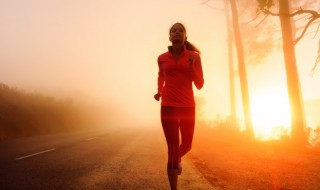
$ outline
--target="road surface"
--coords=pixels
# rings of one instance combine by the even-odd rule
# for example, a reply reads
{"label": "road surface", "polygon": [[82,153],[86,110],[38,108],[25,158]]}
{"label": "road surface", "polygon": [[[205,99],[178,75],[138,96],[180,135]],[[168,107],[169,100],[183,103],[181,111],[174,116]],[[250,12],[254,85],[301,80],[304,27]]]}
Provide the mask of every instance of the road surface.
{"label": "road surface", "polygon": [[[161,190],[169,189],[169,185],[166,174],[166,144],[161,130],[156,128],[134,130],[128,129],[109,129],[85,132],[39,136],[11,140],[0,142],[0,190],[6,190],[17,189],[21,190],[26,189],[43,189],[45,190],[56,189],[62,190],[67,189],[81,189],[85,190],[92,189],[136,189],[140,190],[145,189],[157,189]],[[188,158],[187,156],[183,161],[183,172],[179,179],[179,189],[188,190],[196,190],[215,189],[204,178]]]}

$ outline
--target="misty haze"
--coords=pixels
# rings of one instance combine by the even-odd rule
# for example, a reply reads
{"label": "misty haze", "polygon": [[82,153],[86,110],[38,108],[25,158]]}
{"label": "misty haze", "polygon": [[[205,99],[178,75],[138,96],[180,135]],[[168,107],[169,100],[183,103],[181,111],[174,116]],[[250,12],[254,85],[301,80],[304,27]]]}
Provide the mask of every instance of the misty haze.
{"label": "misty haze", "polygon": [[[307,190],[320,189],[320,87],[319,63],[320,59],[320,6],[318,0],[274,0],[270,1],[200,0],[124,1],[0,0],[0,189],[170,189],[170,177],[168,167],[172,153],[164,132],[161,105],[162,97],[158,87],[160,72],[158,56],[171,51],[172,43],[170,25],[181,22],[186,28],[187,40],[199,47],[203,74],[204,84],[201,90],[193,84],[195,107],[195,127],[190,152],[184,156],[179,155],[180,175],[176,174],[178,189],[246,190],[251,189],[300,189]],[[194,59],[191,55],[187,62],[192,66]],[[182,144],[182,132],[177,133]]]}

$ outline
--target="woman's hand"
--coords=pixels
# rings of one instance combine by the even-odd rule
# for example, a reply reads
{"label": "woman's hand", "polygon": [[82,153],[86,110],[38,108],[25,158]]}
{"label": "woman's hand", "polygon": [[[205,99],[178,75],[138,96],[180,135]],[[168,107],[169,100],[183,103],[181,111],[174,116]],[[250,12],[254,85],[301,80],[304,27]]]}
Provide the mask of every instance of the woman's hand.
{"label": "woman's hand", "polygon": [[158,91],[158,93],[154,95],[154,99],[158,101],[160,100],[161,95]]}
{"label": "woman's hand", "polygon": [[195,58],[191,53],[188,58],[189,66],[192,70],[194,70],[195,64],[194,65],[195,61]]}

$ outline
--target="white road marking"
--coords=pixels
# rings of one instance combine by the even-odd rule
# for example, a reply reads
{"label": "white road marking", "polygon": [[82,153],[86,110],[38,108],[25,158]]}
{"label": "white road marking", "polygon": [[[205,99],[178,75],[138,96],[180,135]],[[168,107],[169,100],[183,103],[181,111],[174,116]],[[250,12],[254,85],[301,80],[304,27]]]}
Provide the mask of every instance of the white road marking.
{"label": "white road marking", "polygon": [[15,160],[19,160],[31,157],[35,156],[49,152],[53,151],[57,148],[54,148],[47,150],[32,154],[21,157],[15,158]]}
{"label": "white road marking", "polygon": [[93,138],[86,139],[86,141],[90,141],[91,140],[99,138],[97,137],[91,137]]}

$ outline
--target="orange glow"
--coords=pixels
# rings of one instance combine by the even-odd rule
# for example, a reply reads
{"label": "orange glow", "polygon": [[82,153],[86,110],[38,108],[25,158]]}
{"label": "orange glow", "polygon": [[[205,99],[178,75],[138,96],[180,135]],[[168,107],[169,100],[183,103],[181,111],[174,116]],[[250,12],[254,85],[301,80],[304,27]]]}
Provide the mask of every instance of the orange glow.
{"label": "orange glow", "polygon": [[290,108],[288,99],[287,94],[285,90],[275,89],[269,89],[269,90],[261,92],[252,97],[251,102],[251,112],[252,120],[256,137],[263,140],[273,139],[277,139],[284,135],[288,135],[290,128]]}
{"label": "orange glow", "polygon": [[[168,30],[172,23],[181,22],[186,26],[188,40],[198,47],[201,51],[201,58],[205,81],[203,89],[194,91],[196,97],[204,98],[204,104],[197,106],[199,118],[214,123],[218,117],[225,118],[230,115],[230,102],[228,56],[226,24],[225,13],[219,10],[214,10],[199,1],[158,1],[142,0],[138,3],[134,1],[66,1],[62,0],[48,1],[19,1],[19,7],[16,1],[5,0],[0,2],[0,22],[2,27],[0,38],[0,83],[30,92],[36,92],[63,99],[68,98],[87,104],[92,103],[102,105],[108,110],[101,114],[109,117],[116,118],[122,125],[126,126],[130,123],[138,126],[154,126],[161,127],[159,115],[160,104],[152,98],[157,90],[157,77],[158,71],[157,58],[160,54],[165,52],[170,44]],[[275,52],[269,52],[269,57],[261,63],[255,62],[246,64],[248,79],[249,93],[251,100],[253,122],[257,137],[265,139],[271,138],[276,126],[285,125],[288,130],[289,117],[288,102],[286,92],[286,76],[284,60],[281,48],[275,48]],[[320,100],[320,64],[313,77],[309,75],[318,54],[318,40],[311,32],[296,45],[297,63],[303,98],[307,102],[311,100],[316,101]],[[306,117],[308,126],[315,128],[320,124],[319,107],[309,103],[306,107]],[[243,112],[239,77],[235,75],[235,85],[237,117],[243,123]],[[279,38],[276,42],[282,41],[279,26],[275,26]],[[237,59],[234,59],[234,71],[238,73]],[[317,25],[312,25],[308,31],[317,31]],[[275,91],[275,85],[282,85],[280,91]],[[223,5],[220,1],[211,1],[212,4]],[[255,93],[264,90],[268,93]],[[243,34],[244,40],[247,34]],[[236,50],[233,57],[236,58]]]}

